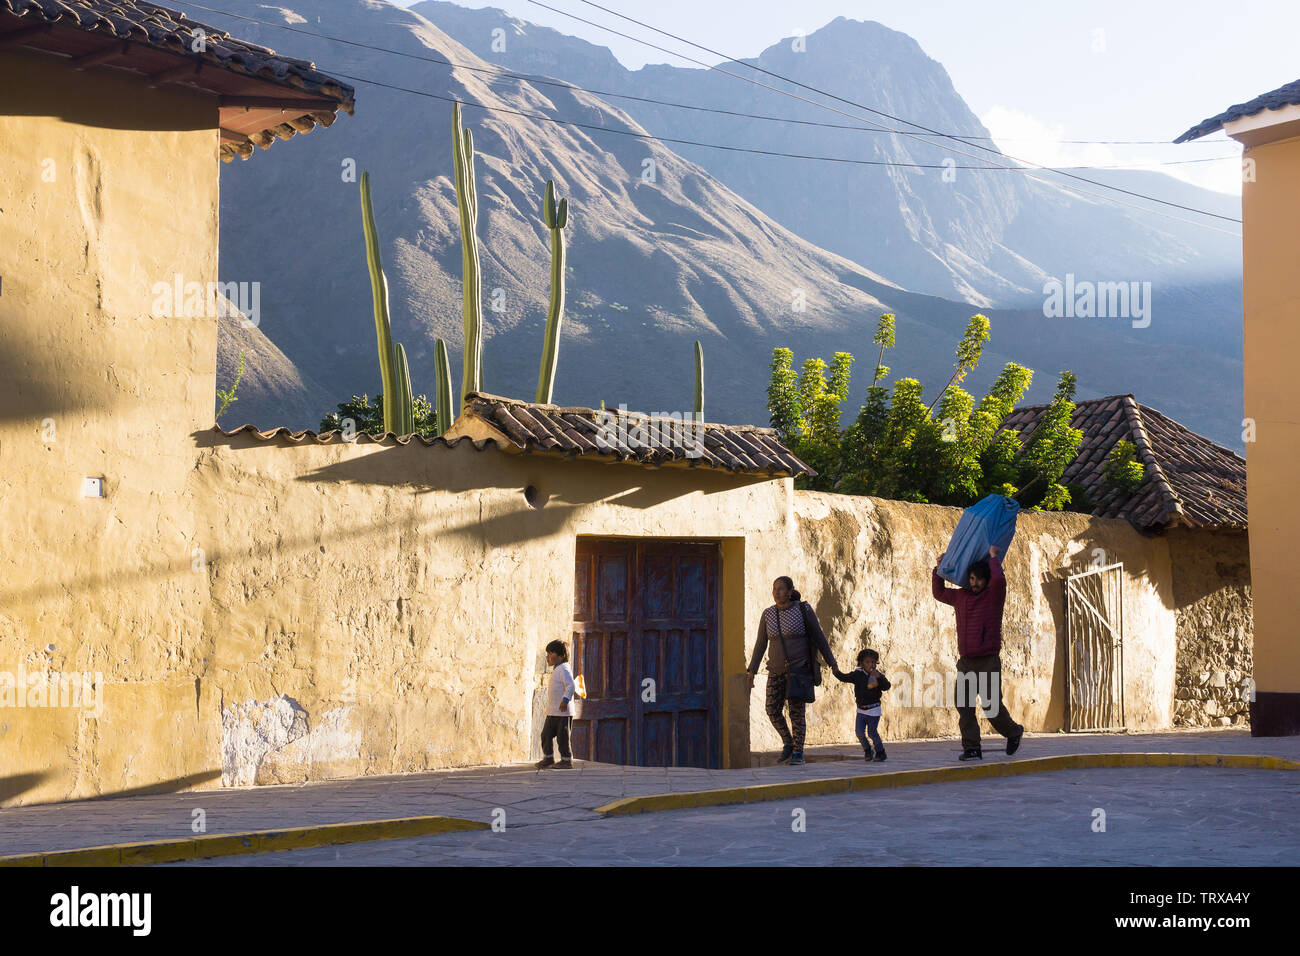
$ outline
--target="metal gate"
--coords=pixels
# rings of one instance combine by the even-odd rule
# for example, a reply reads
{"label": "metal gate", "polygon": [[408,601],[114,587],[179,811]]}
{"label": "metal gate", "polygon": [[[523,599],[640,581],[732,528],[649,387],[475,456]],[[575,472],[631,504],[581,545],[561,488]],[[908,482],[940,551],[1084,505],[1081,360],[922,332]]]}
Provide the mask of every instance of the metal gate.
{"label": "metal gate", "polygon": [[1069,576],[1066,582],[1067,655],[1066,659],[1067,731],[1117,731],[1126,729],[1124,706],[1124,659],[1123,564],[1116,563]]}

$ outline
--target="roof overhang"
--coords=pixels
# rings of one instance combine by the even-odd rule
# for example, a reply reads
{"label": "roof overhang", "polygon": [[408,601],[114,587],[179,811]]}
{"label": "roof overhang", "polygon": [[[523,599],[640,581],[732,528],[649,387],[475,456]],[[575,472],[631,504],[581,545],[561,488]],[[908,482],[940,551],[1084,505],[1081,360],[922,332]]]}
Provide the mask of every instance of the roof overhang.
{"label": "roof overhang", "polygon": [[[355,92],[351,88],[316,70],[312,64],[279,56],[266,49],[259,65],[250,61],[261,49],[241,43],[236,54],[221,62],[213,53],[195,53],[178,41],[165,46],[85,29],[57,19],[44,20],[33,10],[20,17],[0,9],[0,50],[26,48],[68,58],[73,70],[117,69],[146,77],[151,88],[173,86],[213,94],[217,100],[221,159],[248,158],[256,145],[265,148],[273,141],[334,124],[338,111],[353,113]],[[210,27],[206,37],[210,49],[239,42]],[[186,20],[181,25],[188,31],[202,25]]]}
{"label": "roof overhang", "polygon": [[1300,136],[1300,105],[1289,105],[1278,109],[1267,109],[1255,114],[1226,122],[1221,126],[1225,134],[1248,147],[1252,147],[1284,139]]}

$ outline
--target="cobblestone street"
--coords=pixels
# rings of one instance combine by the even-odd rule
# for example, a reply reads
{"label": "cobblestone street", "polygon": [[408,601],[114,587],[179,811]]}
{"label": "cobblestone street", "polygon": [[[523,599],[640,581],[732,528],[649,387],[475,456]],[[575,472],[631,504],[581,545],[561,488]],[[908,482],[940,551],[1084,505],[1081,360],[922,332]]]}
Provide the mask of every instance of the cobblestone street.
{"label": "cobblestone street", "polygon": [[[1101,770],[1030,775],[982,782],[947,784],[701,810],[685,810],[628,817],[508,826],[503,832],[484,831],[214,860],[192,865],[407,866],[628,865],[1029,865],[1292,866],[1300,856],[1300,775],[1285,772],[1191,769]],[[1105,832],[1092,830],[1098,810],[1104,811]],[[804,832],[794,831],[801,812]]]}

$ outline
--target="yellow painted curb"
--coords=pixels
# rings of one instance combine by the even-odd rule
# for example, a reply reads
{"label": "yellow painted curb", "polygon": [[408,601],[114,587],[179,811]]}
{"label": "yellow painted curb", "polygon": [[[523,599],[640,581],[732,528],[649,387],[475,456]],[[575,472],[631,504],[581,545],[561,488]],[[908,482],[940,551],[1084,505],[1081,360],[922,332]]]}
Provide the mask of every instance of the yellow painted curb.
{"label": "yellow painted curb", "polygon": [[1300,771],[1300,762],[1273,756],[1171,753],[1102,753],[1061,755],[982,764],[794,781],[772,784],[762,784],[716,790],[691,791],[622,798],[597,808],[595,812],[608,817],[671,810],[699,808],[741,803],[752,803],[801,797],[954,782],[1076,769],[1171,767],[1217,767],[1235,769]]}
{"label": "yellow painted curb", "polygon": [[407,838],[442,833],[489,829],[488,823],[452,817],[421,816],[225,834],[179,839],[117,844],[86,848],[1,856],[0,866],[68,866],[91,867],[154,864],[345,844]]}

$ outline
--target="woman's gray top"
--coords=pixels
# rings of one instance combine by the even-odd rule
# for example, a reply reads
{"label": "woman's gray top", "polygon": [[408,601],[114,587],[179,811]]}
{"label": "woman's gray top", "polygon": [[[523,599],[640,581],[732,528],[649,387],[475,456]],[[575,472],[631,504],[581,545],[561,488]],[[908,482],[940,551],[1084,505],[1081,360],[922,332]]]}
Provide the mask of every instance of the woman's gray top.
{"label": "woman's gray top", "polygon": [[[805,632],[803,615],[800,603],[792,603],[782,610],[775,605],[768,607],[761,616],[757,642],[749,667],[750,672],[756,672],[766,651],[768,660],[767,669],[770,674],[779,675],[786,674],[790,667],[803,668],[808,667],[808,642]],[[837,664],[824,633],[810,605],[806,611],[813,638],[823,659],[836,669]],[[788,662],[778,632],[778,613],[780,630],[790,657]]]}

